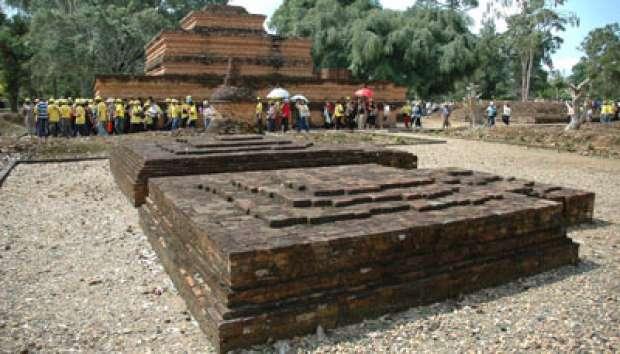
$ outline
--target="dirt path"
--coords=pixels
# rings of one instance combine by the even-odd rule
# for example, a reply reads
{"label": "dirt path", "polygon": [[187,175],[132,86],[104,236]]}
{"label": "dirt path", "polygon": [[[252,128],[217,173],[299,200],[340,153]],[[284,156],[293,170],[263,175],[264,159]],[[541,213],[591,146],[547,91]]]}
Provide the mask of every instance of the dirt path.
{"label": "dirt path", "polygon": [[[70,164],[19,165],[0,190],[0,351],[40,350],[49,351],[208,352],[211,347],[195,323],[188,316],[184,305],[157,260],[138,225],[137,214],[116,188],[108,171],[107,162],[83,162]],[[570,236],[581,244],[582,263],[465,296],[331,331],[325,336],[307,336],[256,349],[262,350],[285,349],[302,352],[406,352],[421,351],[444,352],[475,350],[480,351],[620,351],[620,303],[620,161],[591,158],[508,145],[449,139],[448,144],[402,147],[419,155],[421,168],[441,166],[458,166],[596,191],[595,224],[570,231]]]}

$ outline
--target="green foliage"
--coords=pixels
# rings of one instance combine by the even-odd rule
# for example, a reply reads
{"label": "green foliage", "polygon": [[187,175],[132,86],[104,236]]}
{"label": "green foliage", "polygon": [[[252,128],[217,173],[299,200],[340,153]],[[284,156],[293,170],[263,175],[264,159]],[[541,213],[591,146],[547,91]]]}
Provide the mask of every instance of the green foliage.
{"label": "green foliage", "polygon": [[24,37],[28,30],[28,19],[18,15],[7,20],[2,13],[0,20],[0,54],[1,76],[5,86],[9,94],[9,99],[12,111],[17,111],[18,101],[20,91],[24,85],[28,83],[28,71],[25,63],[31,56],[31,51],[24,39]]}
{"label": "green foliage", "polygon": [[316,65],[320,67],[347,67],[349,63],[348,45],[352,35],[351,24],[358,19],[365,18],[371,10],[381,9],[378,0],[354,0],[350,1],[336,0],[285,0],[283,4],[276,10],[269,24],[270,28],[285,36],[292,36],[309,37],[313,39],[313,58]]}
{"label": "green foliage", "polygon": [[381,9],[379,1],[363,0],[346,1],[328,0],[286,0],[274,15],[269,26],[281,34],[291,36],[307,36],[313,38],[313,56],[318,67],[349,67],[357,78],[368,80],[390,80],[409,87],[412,95],[426,97],[443,94],[452,89],[453,83],[475,67],[475,37],[469,30],[469,18],[458,8],[472,4],[476,1],[439,2],[421,1],[404,12]]}
{"label": "green foliage", "polygon": [[553,65],[551,56],[561,46],[563,39],[555,34],[565,30],[567,25],[578,25],[578,18],[573,14],[562,13],[554,7],[564,2],[557,0],[551,3],[544,0],[533,0],[525,1],[519,1],[521,8],[520,12],[507,18],[508,31],[506,33],[513,55],[518,58],[521,71],[521,96],[523,100],[527,100],[531,90],[535,89],[537,76],[533,74],[541,69],[539,64],[543,63],[552,69]]}
{"label": "green foliage", "polygon": [[575,73],[575,81],[588,77],[592,79],[591,87],[593,95],[600,98],[620,98],[620,65],[620,26],[617,22],[591,31],[582,43],[581,48],[586,55],[573,69]]}
{"label": "green foliage", "polygon": [[481,29],[476,48],[476,59],[478,64],[471,81],[479,83],[481,98],[488,99],[514,99],[514,88],[516,85],[511,67],[512,67],[512,62],[509,56],[508,41],[506,37],[497,33],[495,23],[491,21],[486,21]]}
{"label": "green foliage", "polygon": [[7,0],[8,4],[17,8],[31,21],[28,33],[21,35],[32,49],[32,57],[27,63],[36,95],[45,96],[87,96],[91,93],[95,75],[100,73],[111,74],[137,74],[143,72],[144,56],[144,46],[160,29],[175,27],[179,19],[186,15],[191,9],[198,9],[208,4],[216,3],[223,4],[227,0],[192,0],[188,1],[174,0],[134,0],[128,1],[110,0]]}

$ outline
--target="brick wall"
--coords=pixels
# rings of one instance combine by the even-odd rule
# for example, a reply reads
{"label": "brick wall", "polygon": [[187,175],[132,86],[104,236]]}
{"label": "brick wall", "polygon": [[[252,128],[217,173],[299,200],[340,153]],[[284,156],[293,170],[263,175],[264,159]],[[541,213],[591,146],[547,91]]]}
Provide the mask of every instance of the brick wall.
{"label": "brick wall", "polygon": [[[151,96],[162,101],[167,97],[183,97],[190,95],[197,99],[209,98],[214,89],[223,82],[215,77],[210,80],[198,80],[201,78],[156,76],[141,77],[121,76],[108,77],[104,76],[98,76],[95,83],[95,94],[104,97],[119,97],[123,98],[136,97],[147,97]],[[286,88],[292,94],[303,94],[314,103],[339,100],[344,97],[353,95],[353,93],[363,85],[357,83],[317,80],[291,80],[287,84],[287,79],[283,77],[277,82]],[[406,88],[396,86],[390,83],[372,83],[368,86],[375,90],[376,101],[401,102],[405,99]],[[251,83],[258,86],[257,95],[265,97],[274,86],[268,79]]]}
{"label": "brick wall", "polygon": [[263,24],[267,16],[254,14],[227,14],[225,15],[203,11],[192,11],[185,18],[181,20],[181,28],[188,31],[199,27],[212,28],[222,28],[245,29],[255,31],[264,31]]}

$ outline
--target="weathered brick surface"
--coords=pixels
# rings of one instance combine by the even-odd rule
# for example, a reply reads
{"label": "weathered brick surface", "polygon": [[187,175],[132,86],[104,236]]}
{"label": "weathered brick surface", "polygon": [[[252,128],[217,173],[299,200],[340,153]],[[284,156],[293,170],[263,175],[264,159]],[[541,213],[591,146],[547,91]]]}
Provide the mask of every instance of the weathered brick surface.
{"label": "weathered brick surface", "polygon": [[317,324],[328,328],[493,285],[518,277],[577,262],[577,246],[566,237],[567,210],[588,208],[590,202],[585,193],[560,189],[461,169],[405,170],[371,164],[268,171],[257,171],[149,179],[149,198],[141,210],[141,221],[150,240],[192,312],[219,350],[225,351],[267,341],[315,331]]}
{"label": "weathered brick surface", "polygon": [[163,140],[159,142],[130,142],[119,145],[112,150],[110,164],[111,170],[120,188],[137,207],[143,203],[147,193],[147,180],[152,177],[192,175],[224,172],[337,165],[375,163],[402,168],[417,168],[417,157],[409,153],[370,146],[328,145],[316,145],[277,138],[269,138],[258,135],[207,137],[172,140]]}

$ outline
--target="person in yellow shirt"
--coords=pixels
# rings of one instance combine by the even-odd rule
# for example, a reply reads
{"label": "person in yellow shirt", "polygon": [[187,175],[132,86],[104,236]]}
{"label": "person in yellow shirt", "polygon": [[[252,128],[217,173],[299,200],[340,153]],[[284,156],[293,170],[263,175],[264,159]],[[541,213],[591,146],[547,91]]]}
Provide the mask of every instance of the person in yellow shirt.
{"label": "person in yellow shirt", "polygon": [[344,106],[342,102],[338,102],[335,107],[334,112],[335,121],[336,129],[339,129],[344,128],[344,123],[345,111]]}
{"label": "person in yellow shirt", "polygon": [[170,114],[172,118],[172,124],[171,128],[172,130],[176,130],[180,128],[181,124],[182,114],[182,108],[177,99],[171,99],[171,104],[170,102],[169,108]]}
{"label": "person in yellow shirt", "polygon": [[181,117],[182,121],[181,126],[183,127],[187,127],[189,122],[188,123],[189,119],[190,106],[192,103],[192,98],[191,96],[187,96],[184,102],[180,106],[182,110],[182,114]]}
{"label": "person in yellow shirt", "polygon": [[99,95],[95,98],[96,105],[94,111],[96,117],[97,123],[97,132],[99,136],[108,136],[107,132],[106,127],[108,120],[108,108],[106,104]]}
{"label": "person in yellow shirt", "polygon": [[72,111],[67,99],[61,99],[60,102],[59,113],[60,111],[60,127],[61,133],[63,137],[67,138],[73,135],[72,132],[72,120],[71,122]]}
{"label": "person in yellow shirt", "polygon": [[144,113],[143,112],[141,101],[137,99],[130,102],[131,107],[130,108],[130,133],[138,132],[142,130]]}
{"label": "person in yellow shirt", "polygon": [[257,102],[255,110],[255,114],[257,130],[258,134],[263,134],[263,104],[261,100],[261,97],[257,97]]}
{"label": "person in yellow shirt", "polygon": [[613,107],[611,103],[611,101],[605,101],[601,108],[601,117],[600,119],[601,123],[607,124],[611,123],[611,118],[614,112]]}
{"label": "person in yellow shirt", "polygon": [[60,113],[59,106],[57,105],[55,100],[51,98],[48,102],[48,106],[47,108],[49,123],[50,135],[56,137],[58,136],[60,128]]}
{"label": "person in yellow shirt", "polygon": [[87,103],[83,100],[80,99],[76,100],[75,117],[75,123],[78,136],[88,136],[88,130],[86,124],[86,111],[85,107]]}
{"label": "person in yellow shirt", "polygon": [[187,126],[190,127],[196,128],[196,126],[198,118],[198,111],[196,106],[193,102],[191,97],[188,96],[187,100],[186,101],[186,106],[188,114],[188,121]]}
{"label": "person in yellow shirt", "polygon": [[119,135],[124,133],[125,117],[125,106],[122,99],[118,98],[115,100],[114,111],[114,127],[115,133]]}

